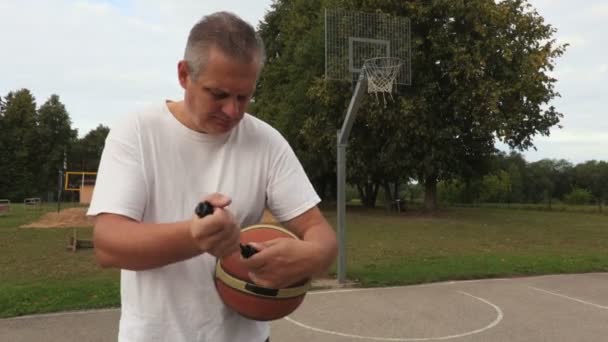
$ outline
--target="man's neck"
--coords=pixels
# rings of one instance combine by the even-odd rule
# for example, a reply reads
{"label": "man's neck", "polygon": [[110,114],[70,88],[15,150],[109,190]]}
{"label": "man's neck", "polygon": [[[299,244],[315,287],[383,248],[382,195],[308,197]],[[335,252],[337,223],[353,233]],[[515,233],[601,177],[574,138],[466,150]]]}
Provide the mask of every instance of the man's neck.
{"label": "man's neck", "polygon": [[[178,101],[166,100],[166,104],[169,110],[176,119],[183,125],[191,130],[198,131],[190,121],[187,116],[185,110],[184,101],[182,100]],[[201,133],[206,133],[205,131]]]}

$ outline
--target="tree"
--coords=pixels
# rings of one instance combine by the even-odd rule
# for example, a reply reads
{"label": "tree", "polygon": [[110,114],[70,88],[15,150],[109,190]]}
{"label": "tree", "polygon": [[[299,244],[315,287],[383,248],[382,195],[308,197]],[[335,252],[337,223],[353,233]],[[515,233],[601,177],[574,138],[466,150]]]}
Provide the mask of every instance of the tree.
{"label": "tree", "polygon": [[[310,95],[316,80],[324,74],[324,63],[323,52],[324,46],[321,4],[320,0],[280,0],[273,3],[272,8],[266,15],[259,28],[259,32],[266,45],[267,61],[258,83],[254,102],[251,107],[252,112],[278,129],[287,139],[298,156],[321,197],[325,198],[335,196],[335,160],[331,158],[335,153],[335,129],[329,142],[325,137],[315,134],[320,144],[310,144],[305,129],[316,124],[307,124],[307,118],[324,109],[320,101],[313,100]],[[337,126],[337,118],[326,120],[333,128]]]}
{"label": "tree", "polygon": [[102,152],[105,145],[105,140],[109,132],[109,127],[100,124],[94,129],[90,131],[81,139],[76,140],[73,144],[68,157],[68,170],[75,171],[81,171],[96,172],[99,166]]}
{"label": "tree", "polygon": [[71,128],[71,120],[65,106],[61,103],[58,95],[52,95],[38,110],[38,132],[40,161],[42,166],[40,173],[39,180],[43,189],[48,192],[54,191],[57,186],[57,171],[63,168],[63,163],[71,144],[76,137],[77,132]]}
{"label": "tree", "polygon": [[482,202],[486,202],[503,203],[508,201],[511,188],[511,182],[509,173],[503,170],[501,170],[496,173],[487,175],[484,176],[481,183],[481,191],[479,200]]}
{"label": "tree", "polygon": [[[291,143],[316,187],[323,196],[335,196],[336,174],[335,170],[336,132],[342,123],[352,91],[352,84],[324,81],[324,39],[323,12],[319,9],[337,1],[300,1],[276,1],[260,26],[260,32],[267,45],[267,64],[259,80],[253,111],[279,129]],[[397,104],[384,111],[385,115],[378,116],[378,106],[372,101],[366,101],[361,111],[367,113],[355,122],[349,149],[348,181],[358,189],[364,205],[374,206],[379,188],[384,187],[389,199],[398,197],[399,185],[410,178],[403,164],[410,158],[404,152],[405,147],[398,135],[398,121],[393,118],[399,114]]]}
{"label": "tree", "polygon": [[0,192],[2,196],[14,200],[23,200],[23,198],[39,195],[39,188],[37,184],[39,173],[41,168],[38,162],[37,117],[35,99],[28,89],[22,89],[15,92],[10,92],[5,98],[5,105],[2,115],[2,135],[0,139],[0,163],[1,167],[0,182]]}
{"label": "tree", "polygon": [[577,186],[587,190],[592,194],[596,201],[599,211],[602,211],[603,204],[608,196],[608,162],[592,160],[578,165],[575,168],[575,181]]}
{"label": "tree", "polygon": [[544,105],[558,95],[553,89],[554,79],[546,74],[553,69],[553,60],[563,53],[565,46],[556,46],[552,37],[555,30],[524,1],[505,1],[499,2],[478,0],[465,2],[456,1],[408,2],[413,34],[413,85],[409,90],[408,99],[414,104],[411,129],[406,135],[415,141],[413,153],[420,162],[416,171],[427,190],[426,203],[427,209],[435,206],[433,193],[438,179],[449,179],[465,171],[470,160],[482,159],[493,152],[495,139],[500,139],[513,148],[526,149],[532,147],[532,137],[537,134],[548,135],[550,127],[558,123],[561,116],[553,107],[543,109]]}
{"label": "tree", "polygon": [[564,196],[564,201],[569,204],[574,205],[583,205],[592,203],[593,195],[588,190],[580,188],[574,188],[572,191]]}
{"label": "tree", "polygon": [[[428,209],[436,208],[436,182],[462,176],[479,174],[489,156],[495,152],[494,144],[497,138],[515,149],[524,150],[533,147],[533,136],[546,135],[562,116],[553,106],[545,107],[558,94],[554,89],[555,79],[549,76],[555,59],[562,55],[566,46],[556,44],[553,38],[555,31],[525,0],[422,1],[336,0],[277,0],[259,29],[268,45],[268,64],[260,78],[255,107],[256,112],[277,126],[303,158],[307,171],[327,168],[318,174],[329,175],[335,165],[335,138],[352,92],[349,85],[335,85],[323,79],[323,24],[321,7],[339,7],[369,12],[381,12],[412,18],[412,56],[413,86],[401,89],[393,108],[384,109],[376,108],[368,101],[362,105],[351,134],[352,141],[349,155],[350,183],[368,185],[373,193],[378,184],[412,174],[425,186],[425,204]],[[386,158],[372,158],[366,149],[386,154]],[[374,164],[399,161],[397,169]],[[376,170],[386,170],[381,176]]]}
{"label": "tree", "polygon": [[543,159],[529,164],[528,170],[529,174],[529,181],[526,188],[528,193],[528,197],[535,203],[546,201],[548,208],[551,208],[553,199],[557,175],[555,161],[548,159]]}

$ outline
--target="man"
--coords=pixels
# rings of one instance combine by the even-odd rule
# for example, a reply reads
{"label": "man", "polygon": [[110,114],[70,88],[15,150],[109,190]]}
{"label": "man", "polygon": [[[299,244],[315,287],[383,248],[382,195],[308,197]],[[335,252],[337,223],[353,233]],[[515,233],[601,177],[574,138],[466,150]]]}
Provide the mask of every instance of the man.
{"label": "man", "polygon": [[[204,17],[190,32],[184,58],[178,65],[178,79],[185,92],[182,101],[168,101],[130,116],[110,131],[100,163],[95,191],[88,214],[96,217],[94,236],[96,257],[101,266],[121,268],[121,315],[119,333],[119,341],[227,341],[266,341],[269,335],[269,324],[246,319],[223,305],[215,290],[213,280],[215,259],[238,251],[240,228],[259,222],[265,206],[289,229],[296,233],[302,240],[279,239],[255,245],[259,252],[244,261],[253,281],[264,287],[281,288],[325,271],[336,256],[336,241],[333,231],[316,206],[320,200],[287,142],[274,128],[244,112],[252,96],[264,61],[263,44],[252,27],[233,14],[222,12]],[[213,214],[200,218],[194,215],[195,206],[205,199],[215,207]]]}

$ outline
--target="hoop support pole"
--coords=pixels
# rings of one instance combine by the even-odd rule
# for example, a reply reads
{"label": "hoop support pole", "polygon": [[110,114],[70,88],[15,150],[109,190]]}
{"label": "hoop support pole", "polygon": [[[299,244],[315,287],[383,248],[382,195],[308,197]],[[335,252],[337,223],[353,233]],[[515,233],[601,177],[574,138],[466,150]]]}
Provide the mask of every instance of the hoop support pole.
{"label": "hoop support pole", "polygon": [[337,279],[340,284],[346,282],[346,251],[345,242],[346,238],[345,217],[345,212],[346,208],[345,201],[346,175],[346,148],[348,144],[348,138],[355,118],[363,97],[364,97],[367,86],[367,81],[362,73],[359,79],[349,105],[345,119],[341,129],[337,133],[337,226],[338,248],[337,273]]}

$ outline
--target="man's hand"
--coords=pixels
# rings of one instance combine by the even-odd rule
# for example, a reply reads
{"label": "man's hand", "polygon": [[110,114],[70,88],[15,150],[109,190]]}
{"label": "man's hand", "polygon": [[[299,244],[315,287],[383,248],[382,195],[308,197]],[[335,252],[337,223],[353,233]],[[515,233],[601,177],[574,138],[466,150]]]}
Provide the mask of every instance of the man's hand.
{"label": "man's hand", "polygon": [[304,280],[324,274],[335,259],[337,254],[337,241],[333,230],[317,207],[313,207],[297,217],[282,223],[287,229],[295,233],[301,240],[286,238],[280,238],[260,243],[248,243],[259,251],[249,258],[243,260],[243,264],[250,271],[249,276],[257,285],[270,288],[285,288]]}
{"label": "man's hand", "polygon": [[318,248],[314,243],[288,238],[279,238],[267,241],[260,243],[251,242],[250,245],[259,251],[252,256],[246,259],[242,259],[243,264],[249,271],[249,276],[253,282],[260,286],[270,288],[286,288],[304,280],[312,278],[315,271],[314,265],[319,264],[318,255]]}
{"label": "man's hand", "polygon": [[203,251],[217,257],[223,257],[231,254],[239,250],[239,246],[240,228],[233,215],[226,208],[231,202],[230,198],[219,193],[215,193],[204,198],[203,201],[208,201],[214,208],[213,213],[201,218],[195,215],[192,219],[190,225],[191,234],[197,246]]}

